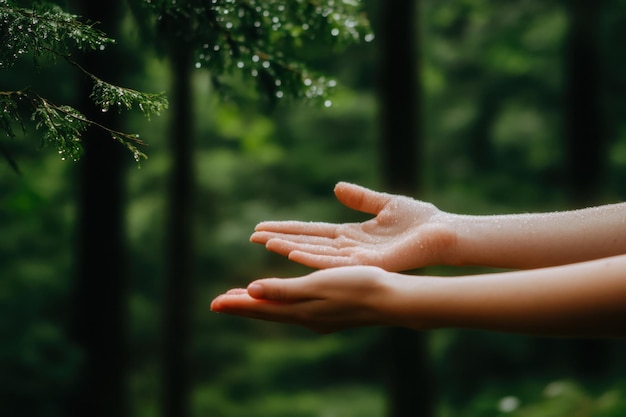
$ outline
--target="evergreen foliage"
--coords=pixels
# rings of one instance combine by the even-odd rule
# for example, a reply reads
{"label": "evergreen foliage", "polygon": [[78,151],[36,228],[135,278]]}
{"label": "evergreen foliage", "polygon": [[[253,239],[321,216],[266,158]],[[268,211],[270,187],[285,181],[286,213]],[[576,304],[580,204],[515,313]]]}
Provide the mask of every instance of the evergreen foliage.
{"label": "evergreen foliage", "polygon": [[[73,52],[101,51],[114,41],[96,28],[94,22],[82,22],[78,16],[66,12],[56,5],[45,2],[34,2],[30,8],[19,7],[11,0],[0,0],[0,71],[5,71],[14,66],[19,59],[30,55],[35,66],[56,64],[62,59],[92,80],[93,86],[90,96],[93,102],[105,112],[111,107],[128,110],[136,106],[148,117],[167,108],[168,103],[164,94],[149,94],[109,84],[79,65],[72,57]],[[0,92],[0,129],[10,138],[16,138],[15,123],[26,131],[26,121],[32,121],[36,129],[41,131],[42,145],[55,147],[63,157],[77,160],[82,152],[81,137],[90,125],[106,130],[112,138],[120,142],[130,150],[136,160],[146,156],[137,146],[143,144],[138,135],[117,131],[86,117],[82,112],[68,105],[58,105],[29,88],[9,89],[3,85]],[[4,146],[0,145],[6,158],[12,161]]]}
{"label": "evergreen foliage", "polygon": [[353,43],[364,41],[369,42],[374,39],[367,17],[362,11],[361,0],[271,0],[267,1],[251,0],[144,0],[146,5],[155,12],[159,28],[172,42],[184,42],[185,46],[193,48],[196,56],[196,68],[206,68],[210,70],[217,88],[228,88],[228,76],[237,72],[255,80],[258,89],[274,100],[289,96],[307,100],[323,101],[326,106],[330,106],[329,90],[336,86],[337,82],[315,69],[311,59],[317,49],[325,56],[331,51],[338,51]]}

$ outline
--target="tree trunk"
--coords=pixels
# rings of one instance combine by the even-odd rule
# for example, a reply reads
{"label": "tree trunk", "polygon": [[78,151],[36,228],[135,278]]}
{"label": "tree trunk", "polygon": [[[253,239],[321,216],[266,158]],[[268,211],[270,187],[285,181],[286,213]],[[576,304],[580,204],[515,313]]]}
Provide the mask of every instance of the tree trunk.
{"label": "tree trunk", "polygon": [[[84,351],[83,363],[70,398],[66,415],[76,417],[123,417],[127,415],[126,381],[127,349],[126,329],[127,315],[127,265],[124,230],[124,170],[127,153],[121,145],[100,129],[90,129],[83,140],[84,154],[80,162],[77,229],[76,271],[72,297],[69,324],[70,337]],[[120,2],[80,2],[80,14],[90,20],[103,22],[102,29],[111,36],[117,37],[117,24],[120,20]],[[114,47],[105,53],[87,54],[81,63],[88,69],[95,70],[104,79],[115,84],[121,84],[120,66],[111,63],[121,63],[121,56],[115,56]],[[85,80],[80,92],[84,98],[79,108],[92,110],[84,112],[90,119],[99,121],[108,126],[119,130],[120,118],[117,112],[104,113],[96,108],[84,93],[91,89],[90,80]]]}
{"label": "tree trunk", "polygon": [[380,27],[377,33],[380,42],[379,91],[381,133],[380,148],[383,180],[391,191],[412,194],[419,193],[419,162],[422,157],[420,143],[421,107],[419,87],[417,0],[400,0],[392,2],[382,2],[380,6]]}
{"label": "tree trunk", "polygon": [[[380,27],[377,32],[380,44],[379,88],[381,133],[380,148],[383,182],[387,191],[409,195],[417,195],[420,191],[420,169],[422,160],[421,133],[422,115],[420,86],[418,2],[414,0],[398,0],[380,2]],[[433,415],[434,400],[433,395],[433,377],[428,365],[426,349],[426,335],[403,328],[388,329],[386,348],[389,390],[388,413],[390,417],[427,417]]]}
{"label": "tree trunk", "polygon": [[565,99],[566,169],[567,184],[572,201],[576,205],[591,204],[598,196],[598,191],[602,189],[602,182],[604,178],[607,151],[605,122],[601,100],[600,71],[598,45],[598,27],[601,2],[582,0],[569,0],[570,16],[570,30],[566,45],[566,95]]}
{"label": "tree trunk", "polygon": [[[599,19],[602,3],[584,0],[569,0],[570,28],[566,52],[566,125],[565,129],[566,139],[567,182],[571,203],[577,207],[595,204],[601,196],[607,161],[607,148],[606,127],[601,95],[602,89],[600,72],[599,35]],[[610,351],[610,342],[603,340],[581,340],[574,343],[575,372],[579,377],[587,379],[600,377],[609,370],[611,360]]]}
{"label": "tree trunk", "polygon": [[190,366],[192,301],[191,296],[192,281],[193,241],[192,231],[194,174],[192,154],[194,130],[191,81],[193,64],[193,53],[183,45],[179,44],[170,47],[170,60],[172,67],[171,103],[172,117],[170,139],[172,162],[172,169],[168,194],[169,208],[167,230],[166,278],[164,324],[164,373],[163,416],[189,417],[190,413],[190,397],[191,383]]}

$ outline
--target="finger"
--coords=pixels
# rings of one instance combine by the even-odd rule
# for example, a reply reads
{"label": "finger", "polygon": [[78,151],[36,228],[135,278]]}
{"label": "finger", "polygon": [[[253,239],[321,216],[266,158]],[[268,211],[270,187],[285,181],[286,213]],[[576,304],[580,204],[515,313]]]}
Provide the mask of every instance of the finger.
{"label": "finger", "polygon": [[296,250],[289,253],[288,259],[306,266],[318,269],[323,269],[347,266],[352,266],[358,264],[354,259],[349,256],[337,256],[318,254],[310,253]]}
{"label": "finger", "polygon": [[269,250],[285,256],[294,251],[306,252],[313,254],[332,256],[344,256],[348,252],[344,249],[339,249],[329,245],[319,245],[293,242],[281,239],[272,239],[267,242],[266,247]]}
{"label": "finger", "polygon": [[237,294],[228,292],[220,295],[213,299],[210,305],[211,311],[222,312],[226,309],[232,308],[238,305],[243,302],[247,299],[250,300],[251,298],[247,293],[243,293]]}
{"label": "finger", "polygon": [[359,211],[375,215],[379,213],[394,196],[390,194],[374,191],[364,187],[344,182],[340,182],[335,187],[334,191],[337,198],[341,203],[350,208]]}
{"label": "finger", "polygon": [[257,280],[248,285],[247,289],[248,295],[255,299],[264,300],[282,303],[291,303],[301,301],[318,299],[320,295],[318,286],[314,285],[311,274],[302,277],[290,278],[269,278]]}
{"label": "finger", "polygon": [[224,294],[216,298],[211,304],[211,310],[215,312],[262,320],[280,322],[289,322],[293,316],[293,311],[296,305],[294,304],[281,304],[268,301],[255,299],[246,294],[230,295]]}
{"label": "finger", "polygon": [[229,295],[246,294],[247,292],[247,290],[242,288],[235,288],[227,291],[226,294]]}
{"label": "finger", "polygon": [[255,232],[262,232],[262,231],[288,234],[317,236],[332,237],[336,234],[337,224],[321,222],[284,221],[266,221],[258,224],[255,228]]}
{"label": "finger", "polygon": [[274,239],[278,239],[295,243],[302,243],[326,246],[333,246],[334,239],[329,237],[317,236],[304,235],[281,233],[267,232],[263,231],[261,232],[255,232],[251,235],[250,240],[251,242],[256,243],[265,244]]}

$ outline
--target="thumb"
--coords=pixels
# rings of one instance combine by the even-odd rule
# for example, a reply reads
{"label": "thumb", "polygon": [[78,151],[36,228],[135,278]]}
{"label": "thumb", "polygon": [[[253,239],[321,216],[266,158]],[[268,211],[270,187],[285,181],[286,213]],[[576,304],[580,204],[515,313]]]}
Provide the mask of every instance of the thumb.
{"label": "thumb", "polygon": [[337,198],[341,203],[350,208],[358,211],[370,214],[377,215],[393,197],[392,195],[385,193],[374,191],[364,187],[357,185],[344,182],[339,182],[335,187],[334,191]]}

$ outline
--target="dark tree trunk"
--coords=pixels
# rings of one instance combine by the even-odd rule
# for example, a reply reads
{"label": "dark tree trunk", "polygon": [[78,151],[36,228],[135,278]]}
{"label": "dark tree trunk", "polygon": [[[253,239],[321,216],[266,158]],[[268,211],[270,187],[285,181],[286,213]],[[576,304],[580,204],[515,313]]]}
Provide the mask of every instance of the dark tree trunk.
{"label": "dark tree trunk", "polygon": [[[607,143],[605,118],[602,100],[601,61],[599,50],[599,17],[603,2],[580,0],[569,0],[570,28],[566,52],[566,125],[565,130],[566,138],[567,184],[571,201],[574,206],[582,206],[595,204],[601,196],[607,161]],[[587,379],[600,377],[610,369],[610,342],[603,340],[581,340],[575,342],[574,351],[575,370],[578,376]]]}
{"label": "dark tree trunk", "polygon": [[380,46],[379,89],[381,135],[380,147],[382,175],[385,183],[392,191],[410,194],[419,193],[419,166],[418,161],[422,160],[420,141],[421,110],[419,70],[417,0],[399,0],[392,2],[381,2],[380,7],[378,38]]}
{"label": "dark tree trunk", "polygon": [[[422,116],[419,66],[419,25],[417,0],[380,1],[380,26],[377,31],[380,44],[379,88],[381,133],[380,148],[383,182],[387,191],[409,195],[418,195],[420,191],[420,168],[422,159],[421,134]],[[386,335],[386,347],[389,393],[388,413],[390,417],[432,417],[434,404],[433,378],[427,359],[425,334],[402,328],[391,328]]]}
{"label": "dark tree trunk", "polygon": [[602,2],[582,0],[569,0],[570,16],[570,29],[566,47],[566,95],[565,99],[566,171],[567,184],[573,203],[578,205],[589,204],[597,198],[604,177],[606,158],[606,137],[605,120],[601,100],[601,84],[598,43],[599,14]]}
{"label": "dark tree trunk", "polygon": [[172,158],[172,169],[168,194],[169,208],[167,230],[167,256],[164,322],[164,373],[163,416],[186,417],[190,415],[190,394],[191,386],[190,363],[192,298],[191,300],[193,248],[192,224],[194,216],[193,205],[194,174],[192,153],[194,128],[191,86],[193,53],[181,44],[171,46],[169,55],[172,68],[171,103],[172,115],[170,138],[170,146]]}
{"label": "dark tree trunk", "polygon": [[[128,154],[121,145],[100,129],[89,129],[84,138],[84,154],[80,162],[77,230],[76,271],[71,302],[70,337],[82,350],[84,355],[83,362],[69,400],[66,416],[74,417],[123,417],[127,415],[126,381],[127,355],[126,321],[127,265],[124,230],[124,172]],[[103,22],[101,27],[109,36],[117,37],[117,24],[120,20],[120,2],[80,2],[80,14],[91,20]],[[120,66],[110,62],[121,62],[121,57],[115,55],[114,47],[105,53],[88,54],[81,63],[86,68],[97,72],[100,77],[116,84],[122,84]],[[119,130],[120,117],[114,111],[104,114],[92,104],[84,93],[91,89],[90,80],[85,80],[80,92],[85,101],[79,104],[79,109],[93,109],[85,112],[87,117]]]}

